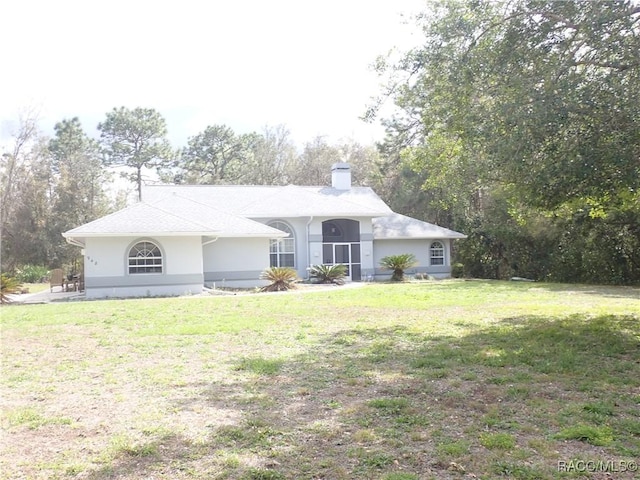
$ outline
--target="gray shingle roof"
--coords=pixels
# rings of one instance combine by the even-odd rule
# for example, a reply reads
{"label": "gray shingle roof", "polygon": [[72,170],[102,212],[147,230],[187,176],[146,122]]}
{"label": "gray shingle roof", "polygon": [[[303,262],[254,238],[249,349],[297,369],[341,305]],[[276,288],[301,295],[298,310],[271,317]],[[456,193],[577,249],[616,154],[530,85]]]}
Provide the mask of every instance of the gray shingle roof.
{"label": "gray shingle roof", "polygon": [[143,200],[150,201],[176,194],[228,212],[250,218],[296,217],[319,216],[366,216],[371,217],[393,213],[370,187],[353,187],[349,190],[339,190],[329,187],[279,186],[226,186],[192,185],[186,186],[162,185],[160,186],[146,186],[143,190]]}
{"label": "gray shingle roof", "polygon": [[144,201],[71,230],[62,234],[68,238],[80,238],[96,236],[196,235],[223,237],[262,237],[275,238],[283,236],[282,232],[252,219],[306,217],[372,217],[374,239],[391,239],[414,238],[424,239],[449,238],[467,238],[462,234],[433,224],[395,213],[369,187],[353,187],[349,190],[340,190],[330,187],[282,186],[255,186],[164,185],[143,187]]}
{"label": "gray shingle roof", "polygon": [[152,202],[142,202],[68,231],[63,234],[66,238],[78,238],[96,236],[145,235],[205,235],[223,237],[246,237],[250,236],[276,238],[284,234],[278,230],[267,226],[261,223],[216,209],[212,207],[177,195],[171,195]]}
{"label": "gray shingle roof", "polygon": [[466,238],[466,235],[437,225],[422,221],[403,215],[394,213],[391,215],[373,219],[373,231],[374,239],[378,240],[387,239],[401,239],[405,238],[424,239],[457,239]]}

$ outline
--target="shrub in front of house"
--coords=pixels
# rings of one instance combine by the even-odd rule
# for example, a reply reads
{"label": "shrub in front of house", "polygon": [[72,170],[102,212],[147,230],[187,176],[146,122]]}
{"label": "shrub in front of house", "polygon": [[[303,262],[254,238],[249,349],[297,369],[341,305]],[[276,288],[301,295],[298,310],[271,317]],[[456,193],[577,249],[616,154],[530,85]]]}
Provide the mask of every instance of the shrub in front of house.
{"label": "shrub in front of house", "polygon": [[415,266],[418,264],[416,258],[413,254],[408,253],[404,254],[394,255],[384,257],[380,260],[380,264],[383,269],[394,271],[391,278],[392,281],[402,281],[405,279],[404,274],[405,270]]}
{"label": "shrub in front of house", "polygon": [[26,283],[38,283],[42,282],[48,277],[49,271],[47,267],[40,265],[32,265],[28,264],[21,267],[16,270],[16,277],[19,282]]}
{"label": "shrub in front of house", "polygon": [[295,288],[295,283],[299,280],[295,269],[288,267],[271,267],[263,272],[260,277],[260,279],[269,281],[270,283],[261,288],[260,291],[265,292],[286,291]]}
{"label": "shrub in front of house", "polygon": [[464,265],[461,263],[455,263],[452,265],[451,276],[454,278],[462,278],[464,275]]}
{"label": "shrub in front of house", "polygon": [[314,265],[309,268],[309,273],[311,278],[315,283],[332,284],[341,285],[345,283],[347,271],[347,267],[341,264],[331,265]]}
{"label": "shrub in front of house", "polygon": [[21,292],[21,283],[17,279],[6,274],[0,274],[0,303],[3,304],[11,302],[9,295],[19,293]]}

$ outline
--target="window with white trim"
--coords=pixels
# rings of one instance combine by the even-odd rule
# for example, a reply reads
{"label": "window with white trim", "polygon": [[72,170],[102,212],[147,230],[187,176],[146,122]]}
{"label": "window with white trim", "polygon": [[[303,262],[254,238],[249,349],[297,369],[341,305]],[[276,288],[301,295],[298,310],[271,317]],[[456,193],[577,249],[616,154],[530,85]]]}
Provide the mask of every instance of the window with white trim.
{"label": "window with white trim", "polygon": [[163,262],[162,253],[159,247],[154,243],[147,241],[143,241],[135,244],[130,250],[128,256],[128,270],[129,274],[137,274],[162,273],[163,269]]}
{"label": "window with white trim", "polygon": [[433,241],[430,246],[430,265],[436,266],[439,265],[444,265],[445,254],[444,245],[438,241]]}
{"label": "window with white trim", "polygon": [[295,267],[295,238],[293,230],[290,226],[283,222],[279,221],[275,221],[268,224],[270,227],[275,228],[289,234],[289,236],[284,238],[272,239],[270,241],[270,267]]}

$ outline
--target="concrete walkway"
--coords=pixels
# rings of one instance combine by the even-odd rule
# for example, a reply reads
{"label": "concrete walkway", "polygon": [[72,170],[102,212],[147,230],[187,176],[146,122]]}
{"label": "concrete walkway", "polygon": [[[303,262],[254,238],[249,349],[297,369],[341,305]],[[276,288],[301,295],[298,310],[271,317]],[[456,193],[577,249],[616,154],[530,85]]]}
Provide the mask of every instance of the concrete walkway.
{"label": "concrete walkway", "polygon": [[[52,293],[49,289],[36,293],[9,295],[12,304],[42,304],[56,302],[84,300],[85,296],[84,292],[69,292],[63,291],[57,286]],[[282,292],[262,292],[258,295],[264,295],[273,294],[277,295],[288,294],[295,294],[313,292],[324,292],[334,289],[358,288],[368,284],[364,282],[348,282],[344,285],[326,284],[298,284],[298,288]],[[190,295],[186,295],[185,298],[192,298],[200,296],[225,295],[255,295],[259,293],[251,289],[246,289],[246,291],[206,290],[200,294]]]}
{"label": "concrete walkway", "polygon": [[48,289],[42,292],[23,294],[10,295],[11,303],[16,304],[40,304],[61,301],[79,300],[84,299],[84,292],[69,292],[63,291],[58,287],[52,292]]}

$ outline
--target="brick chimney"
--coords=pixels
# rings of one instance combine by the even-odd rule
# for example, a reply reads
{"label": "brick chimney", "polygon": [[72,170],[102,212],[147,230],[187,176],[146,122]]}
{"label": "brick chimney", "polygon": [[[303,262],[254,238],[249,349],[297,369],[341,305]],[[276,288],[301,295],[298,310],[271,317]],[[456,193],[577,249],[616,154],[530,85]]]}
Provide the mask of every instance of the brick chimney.
{"label": "brick chimney", "polygon": [[344,162],[334,163],[331,170],[332,172],[332,187],[338,190],[350,190],[351,186],[351,177],[350,164]]}

